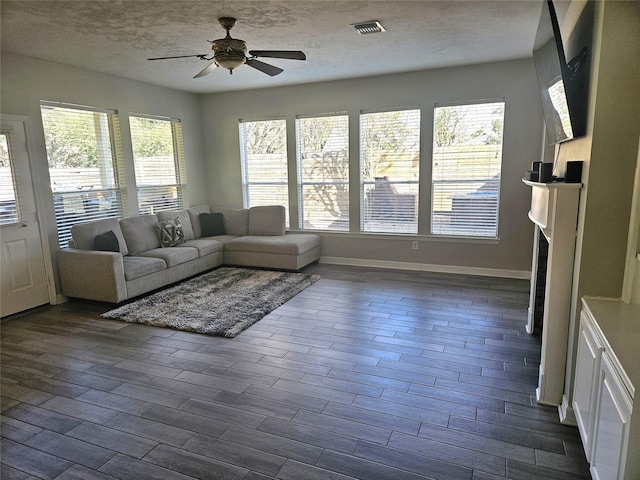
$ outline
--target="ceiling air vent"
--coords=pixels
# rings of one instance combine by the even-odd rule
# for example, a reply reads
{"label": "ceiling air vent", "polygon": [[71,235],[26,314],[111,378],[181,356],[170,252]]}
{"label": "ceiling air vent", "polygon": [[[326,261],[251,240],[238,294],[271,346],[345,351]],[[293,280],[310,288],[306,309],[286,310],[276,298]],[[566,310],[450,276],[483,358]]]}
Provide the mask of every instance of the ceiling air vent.
{"label": "ceiling air vent", "polygon": [[381,25],[379,21],[374,20],[374,21],[363,22],[354,24],[352,24],[356,30],[360,34],[365,34],[380,33],[385,31],[385,28]]}

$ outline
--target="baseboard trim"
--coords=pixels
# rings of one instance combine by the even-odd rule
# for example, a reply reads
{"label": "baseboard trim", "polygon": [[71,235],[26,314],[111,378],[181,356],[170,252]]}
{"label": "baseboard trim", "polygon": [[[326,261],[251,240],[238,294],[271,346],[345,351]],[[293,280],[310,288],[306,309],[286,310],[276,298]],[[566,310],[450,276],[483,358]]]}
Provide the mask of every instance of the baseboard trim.
{"label": "baseboard trim", "polygon": [[559,417],[561,424],[573,426],[577,426],[577,422],[573,408],[569,404],[567,395],[563,395],[562,403],[558,407]]}
{"label": "baseboard trim", "polygon": [[525,271],[472,267],[430,264],[364,259],[341,257],[337,257],[321,256],[319,262],[323,264],[354,266],[378,268],[419,271],[441,273],[461,274],[502,278],[525,279],[530,279],[531,271]]}

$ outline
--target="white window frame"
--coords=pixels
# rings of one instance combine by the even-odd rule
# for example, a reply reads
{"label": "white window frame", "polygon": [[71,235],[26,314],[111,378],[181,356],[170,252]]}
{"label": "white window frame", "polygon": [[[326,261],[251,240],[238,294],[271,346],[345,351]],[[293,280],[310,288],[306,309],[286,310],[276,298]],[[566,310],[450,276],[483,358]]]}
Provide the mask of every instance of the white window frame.
{"label": "white window frame", "polygon": [[[129,113],[129,122],[138,201],[138,214],[151,214],[163,210],[179,210],[188,208],[188,197],[186,167],[183,142],[182,124],[180,119],[147,115],[138,113]],[[156,176],[155,181],[149,182],[144,174],[145,168],[141,158],[137,158],[134,134],[134,119],[144,119],[159,122],[167,122],[170,128],[171,138],[171,157],[169,161],[172,165],[174,172],[171,179],[162,180]],[[150,179],[159,173],[153,171],[153,163],[149,164]],[[167,158],[160,157],[156,161],[167,163]],[[149,163],[150,157],[144,160]]]}
{"label": "white window frame", "polygon": [[[41,113],[48,109],[59,109],[74,112],[79,115],[92,114],[99,162],[99,166],[86,168],[74,167],[67,167],[65,172],[57,172],[64,169],[49,168],[57,226],[59,246],[65,248],[71,238],[70,229],[75,224],[105,218],[122,218],[128,215],[127,196],[119,121],[117,111],[93,107],[55,102],[41,101]],[[46,139],[48,127],[43,117],[43,127]],[[96,182],[90,180],[90,176],[97,177],[101,179]],[[51,152],[47,152],[48,161],[51,162]],[[68,146],[68,139],[61,139]]]}
{"label": "white window frame", "polygon": [[[498,238],[502,159],[504,138],[504,113],[506,108],[504,99],[497,99],[455,104],[437,104],[434,108],[434,143],[432,160],[431,235],[476,238]],[[445,145],[437,145],[445,142],[443,134],[437,135],[439,109],[460,109],[461,114],[477,114],[476,123],[469,125],[462,124],[464,117],[449,119],[450,124],[456,123],[456,127],[451,126],[451,130],[462,129],[458,132],[452,132],[455,144]],[[492,132],[487,128],[494,128],[498,119],[500,123],[499,143],[489,143],[497,140],[488,136]],[[485,106],[493,111],[489,113],[477,110]]]}
{"label": "white window frame", "polygon": [[[421,121],[421,108],[396,108],[387,110],[365,111],[360,112],[360,185],[361,231],[368,233],[397,234],[409,235],[418,233],[419,213],[418,209],[419,201]],[[390,179],[385,175],[380,177],[368,178],[368,173],[366,167],[366,158],[367,152],[365,136],[364,119],[365,115],[390,114],[397,113],[411,115],[417,115],[417,119],[410,119],[413,130],[410,141],[414,148],[404,152],[391,150],[383,154],[384,149],[374,153],[381,158],[386,155],[399,157],[406,165],[410,160],[412,164],[408,170],[398,175],[408,177],[402,180]],[[393,159],[384,160],[389,164],[386,169],[392,172]],[[380,193],[376,193],[376,189],[380,189]]]}
{"label": "white window frame", "polygon": [[[350,182],[349,175],[349,115],[345,112],[336,112],[338,113],[301,116],[296,117],[296,149],[297,155],[299,218],[300,229],[309,230],[349,231],[349,188]],[[345,124],[344,131],[336,134],[334,147],[339,149],[331,150],[332,146],[330,142],[333,131],[329,132],[322,151],[318,152],[306,152],[303,144],[304,140],[302,136],[303,131],[302,124],[308,120],[319,120],[340,117]],[[311,217],[315,215],[312,208],[305,209],[305,196],[308,188],[315,190],[317,198],[331,206],[337,216],[328,220],[324,219],[331,214],[326,208],[315,214],[316,223],[330,222],[322,227],[314,227],[314,222]],[[324,172],[346,166],[346,178],[338,181],[330,175],[324,179]],[[321,168],[323,179],[307,179],[307,168]],[[327,166],[327,162],[336,162],[336,155],[343,155],[345,163],[341,166],[331,165]],[[313,155],[315,159],[314,165],[308,165],[308,155]],[[331,192],[324,192],[325,188]]]}
{"label": "white window frame", "polygon": [[[282,205],[285,209],[286,226],[289,227],[289,186],[287,140],[287,121],[283,118],[273,118],[269,119],[249,120],[240,119],[239,124],[239,133],[243,202],[245,208],[268,205]],[[277,169],[264,168],[264,171],[274,175],[267,175],[261,178],[255,179],[251,176],[252,167],[249,163],[251,159],[247,144],[248,140],[244,126],[250,124],[261,123],[263,122],[282,122],[282,139],[283,151],[276,153],[263,155],[274,155],[273,160],[281,162],[284,158],[284,164],[280,164]],[[277,193],[271,195],[258,193],[270,189]]]}

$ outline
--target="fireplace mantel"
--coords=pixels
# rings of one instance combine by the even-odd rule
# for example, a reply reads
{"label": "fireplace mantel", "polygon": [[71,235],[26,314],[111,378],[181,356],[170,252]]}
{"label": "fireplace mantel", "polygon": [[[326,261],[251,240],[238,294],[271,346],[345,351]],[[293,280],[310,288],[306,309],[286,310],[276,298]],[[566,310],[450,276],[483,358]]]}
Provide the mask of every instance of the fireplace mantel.
{"label": "fireplace mantel", "polygon": [[[581,183],[563,183],[559,182],[547,183],[543,183],[533,182],[523,179],[524,183],[532,188],[532,195],[531,208],[528,215],[532,222],[540,227],[549,242],[552,236],[554,212],[555,212],[557,192],[561,190],[579,190],[583,187]],[[577,206],[575,212],[577,215]]]}
{"label": "fireplace mantel", "polygon": [[[549,405],[561,405],[564,386],[572,286],[579,199],[582,183],[541,183],[528,181],[523,179],[524,183],[532,188],[532,197],[529,218],[542,232],[549,243],[547,263],[543,321],[541,356],[538,387],[536,391],[537,403]],[[539,234],[535,231],[529,314],[527,325],[527,333],[533,333],[533,316],[539,242]]]}

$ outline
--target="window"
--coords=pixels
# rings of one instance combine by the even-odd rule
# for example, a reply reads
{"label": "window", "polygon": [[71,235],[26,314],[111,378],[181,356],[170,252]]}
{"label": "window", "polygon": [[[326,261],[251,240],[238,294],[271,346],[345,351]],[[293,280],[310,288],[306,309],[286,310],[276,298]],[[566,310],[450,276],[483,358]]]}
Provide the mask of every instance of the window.
{"label": "window", "polygon": [[245,208],[268,205],[283,205],[287,211],[286,218],[288,227],[288,191],[286,125],[286,120],[281,120],[253,121],[241,121],[239,126],[240,130],[240,145],[243,195]]}
{"label": "window", "polygon": [[403,233],[416,234],[418,230],[418,191],[420,152],[420,110],[401,110],[384,112],[362,113],[360,119],[360,134],[362,231],[369,232]]}
{"label": "window", "polygon": [[437,106],[434,111],[434,145],[432,165],[432,196],[431,233],[441,235],[497,237],[504,113],[504,102],[494,102],[452,106]]}
{"label": "window", "polygon": [[14,179],[10,146],[10,135],[7,133],[0,133],[0,225],[5,225],[20,222],[17,194]]}
{"label": "window", "polygon": [[122,166],[116,159],[116,153],[120,153],[120,143],[118,119],[115,111],[93,109],[84,107],[48,103],[42,102],[41,109],[47,156],[60,246],[65,247],[71,237],[70,230],[71,226],[78,223],[109,217],[121,218],[125,215],[123,198],[126,192]]}
{"label": "window", "polygon": [[318,117],[298,118],[296,122],[298,166],[298,176],[300,225],[302,229],[349,230],[349,182],[348,115],[334,115]]}
{"label": "window", "polygon": [[129,117],[138,200],[138,209],[140,214],[150,214],[162,210],[187,208],[187,200],[186,171],[184,156],[181,124],[179,120],[155,118],[140,116]]}

